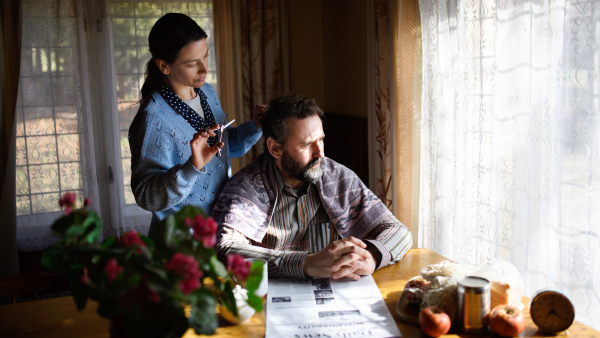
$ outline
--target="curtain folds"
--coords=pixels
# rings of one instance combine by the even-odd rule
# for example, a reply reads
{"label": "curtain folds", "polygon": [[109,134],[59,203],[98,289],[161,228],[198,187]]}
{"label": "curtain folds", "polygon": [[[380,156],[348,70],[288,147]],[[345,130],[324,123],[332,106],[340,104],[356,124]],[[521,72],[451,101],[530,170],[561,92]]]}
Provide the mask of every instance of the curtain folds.
{"label": "curtain folds", "polygon": [[[214,24],[217,71],[219,78],[218,84],[219,98],[222,106],[225,110],[229,110],[228,120],[235,119],[234,125],[236,126],[244,122],[244,111],[242,103],[243,99],[242,95],[241,54],[241,34],[240,19],[241,15],[238,0],[223,0],[221,1],[214,1],[213,20]],[[239,158],[231,158],[232,175],[242,168]]]}
{"label": "curtain folds", "polygon": [[[286,1],[268,0],[241,0],[240,4],[241,20],[241,83],[242,87],[243,121],[252,120],[252,108],[258,104],[266,104],[271,99],[289,91],[289,50],[286,43],[288,35],[287,26],[287,12]],[[255,146],[240,161],[241,168],[250,163],[262,152],[262,140],[259,140]]]}
{"label": "curtain folds", "polygon": [[414,232],[413,236],[417,239],[418,187],[414,183],[418,178],[419,111],[415,102],[420,102],[420,72],[415,73],[416,65],[420,65],[421,56],[418,52],[420,40],[418,5],[415,0],[370,0],[368,6],[368,58],[369,72],[368,76],[369,106],[368,116],[369,124],[369,163],[370,187],[395,215]]}
{"label": "curtain folds", "polygon": [[423,72],[419,244],[461,263],[481,265],[495,259],[506,259],[518,268],[525,282],[526,296],[541,288],[555,288],[563,291],[574,301],[578,320],[599,330],[600,314],[600,208],[600,148],[598,111],[600,107],[600,36],[597,32],[600,25],[600,2],[543,1],[499,2],[493,0],[463,1],[428,1],[420,0],[423,47]]}
{"label": "curtain folds", "polygon": [[0,211],[3,216],[3,220],[0,224],[0,276],[19,274],[16,238],[16,217],[15,186],[13,181],[15,174],[15,113],[19,84],[19,72],[21,56],[21,44],[22,6],[20,0],[5,0],[0,6],[0,104],[1,108],[0,123]]}

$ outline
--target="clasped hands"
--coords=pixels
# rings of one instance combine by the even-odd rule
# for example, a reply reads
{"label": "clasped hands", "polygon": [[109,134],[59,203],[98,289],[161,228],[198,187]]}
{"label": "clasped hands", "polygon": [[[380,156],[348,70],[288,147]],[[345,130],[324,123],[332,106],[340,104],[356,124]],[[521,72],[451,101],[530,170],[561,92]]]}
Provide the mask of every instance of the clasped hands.
{"label": "clasped hands", "polygon": [[359,280],[360,276],[371,275],[374,271],[377,264],[372,254],[366,248],[366,244],[362,241],[354,237],[350,237],[337,241],[333,242],[315,254],[308,254],[304,259],[302,265],[305,275],[315,278],[327,278],[332,277],[336,279],[351,278],[349,279]]}

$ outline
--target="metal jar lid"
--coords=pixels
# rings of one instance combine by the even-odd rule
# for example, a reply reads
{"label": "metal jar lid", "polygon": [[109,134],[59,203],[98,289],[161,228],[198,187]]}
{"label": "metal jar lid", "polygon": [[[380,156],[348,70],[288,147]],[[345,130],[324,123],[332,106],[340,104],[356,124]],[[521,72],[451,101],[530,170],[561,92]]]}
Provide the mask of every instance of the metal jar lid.
{"label": "metal jar lid", "polygon": [[458,281],[458,291],[461,293],[474,294],[478,294],[489,293],[491,285],[490,281],[486,279],[481,277],[472,276],[468,276]]}

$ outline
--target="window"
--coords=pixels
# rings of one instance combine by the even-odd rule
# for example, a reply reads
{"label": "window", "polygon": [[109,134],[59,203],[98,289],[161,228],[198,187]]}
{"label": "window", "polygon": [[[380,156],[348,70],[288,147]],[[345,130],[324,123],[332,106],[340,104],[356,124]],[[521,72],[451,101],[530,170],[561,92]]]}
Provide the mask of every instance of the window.
{"label": "window", "polygon": [[[76,95],[78,83],[77,75],[73,65],[77,58],[73,39],[74,19],[73,7],[64,2],[27,1],[23,3],[23,22],[21,72],[16,116],[17,122],[16,188],[17,216],[23,216],[59,212],[58,201],[63,193],[69,191],[82,192],[82,183],[80,161],[80,108]],[[23,222],[28,217],[19,217]]]}

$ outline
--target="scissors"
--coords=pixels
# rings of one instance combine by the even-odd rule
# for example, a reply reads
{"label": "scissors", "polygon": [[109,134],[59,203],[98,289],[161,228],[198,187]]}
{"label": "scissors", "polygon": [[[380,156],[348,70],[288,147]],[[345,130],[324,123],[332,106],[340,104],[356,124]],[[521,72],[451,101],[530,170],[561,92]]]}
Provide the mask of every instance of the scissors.
{"label": "scissors", "polygon": [[[217,131],[219,135],[219,142],[222,142],[222,136],[223,130],[232,124],[235,120],[235,119],[224,125],[224,122],[225,124],[228,113],[228,111],[226,111],[224,118],[221,125],[216,129],[213,130],[216,131]],[[217,156],[220,156],[221,154],[221,148],[218,148],[218,152]]]}

